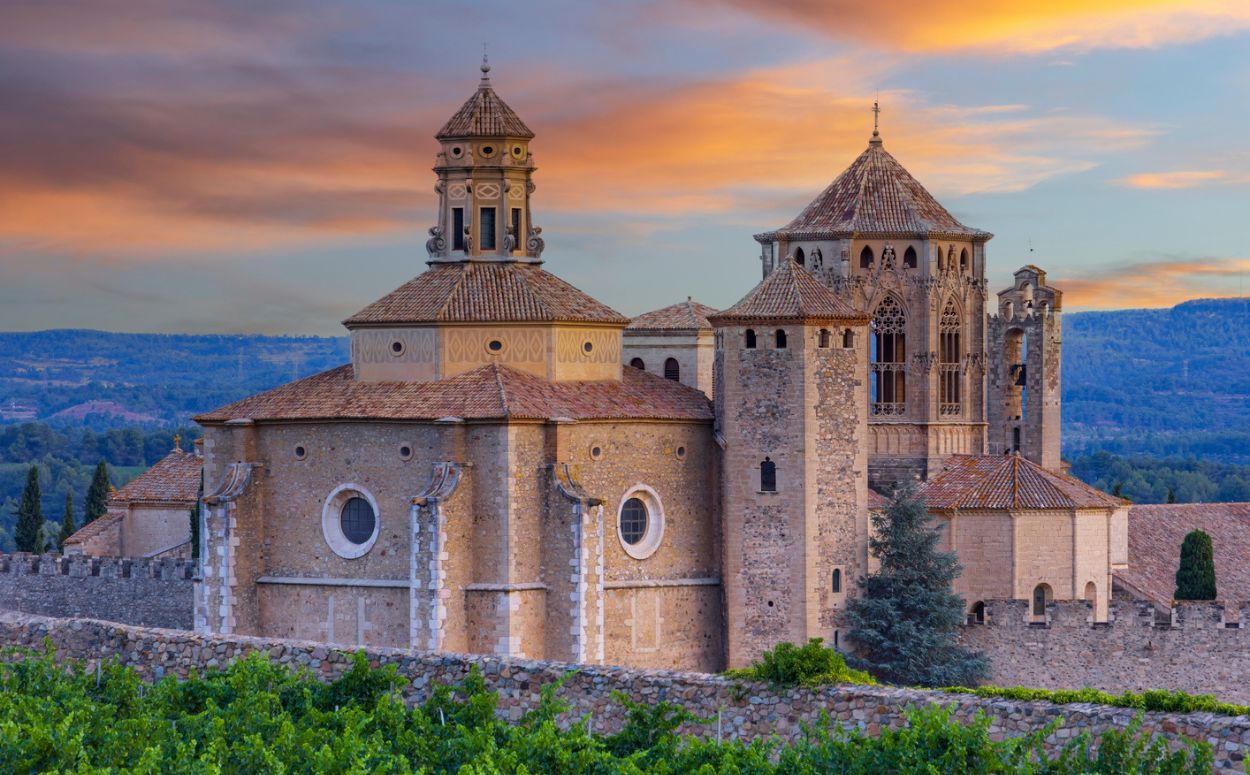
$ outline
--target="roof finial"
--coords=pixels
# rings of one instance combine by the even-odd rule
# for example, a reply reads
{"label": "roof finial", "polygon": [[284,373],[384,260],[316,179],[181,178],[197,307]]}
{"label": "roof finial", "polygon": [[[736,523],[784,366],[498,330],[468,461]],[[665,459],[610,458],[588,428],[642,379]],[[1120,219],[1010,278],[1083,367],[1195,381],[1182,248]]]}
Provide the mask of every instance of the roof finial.
{"label": "roof finial", "polygon": [[175,434],[173,437],[173,451],[179,452],[182,451],[180,445],[180,440],[181,438],[179,434]]}
{"label": "roof finial", "polygon": [[488,60],[486,43],[483,41],[483,55],[480,69],[482,73],[481,80],[481,85],[490,85],[489,73],[491,68]]}
{"label": "roof finial", "polygon": [[879,115],[880,111],[879,104],[879,94],[874,100],[872,111],[873,113],[873,131],[870,143],[876,144],[880,144],[881,140],[879,130]]}

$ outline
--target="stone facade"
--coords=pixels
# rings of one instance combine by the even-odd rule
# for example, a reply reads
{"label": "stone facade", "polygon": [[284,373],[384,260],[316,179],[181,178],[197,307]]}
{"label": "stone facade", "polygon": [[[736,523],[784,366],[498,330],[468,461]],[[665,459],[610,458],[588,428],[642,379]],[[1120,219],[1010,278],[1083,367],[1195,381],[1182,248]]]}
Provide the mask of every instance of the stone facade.
{"label": "stone facade", "polygon": [[195,564],[185,560],[136,560],[105,557],[16,554],[0,555],[0,608],[57,617],[90,617],[147,626],[190,629],[192,625],[192,605]]}
{"label": "stone facade", "polygon": [[[991,736],[996,739],[1025,735],[1061,719],[1061,727],[1043,743],[1051,753],[1084,731],[1097,736],[1109,730],[1124,730],[1137,714],[1128,709],[1085,704],[1063,705],[981,698],[927,691],[846,685],[783,690],[711,675],[445,653],[417,653],[407,650],[371,648],[364,652],[372,665],[394,665],[403,681],[400,689],[407,703],[427,700],[435,683],[458,685],[475,665],[481,671],[487,690],[498,693],[497,715],[514,722],[538,704],[543,686],[565,678],[558,695],[571,706],[561,720],[563,724],[588,723],[594,733],[609,734],[620,729],[625,721],[624,709],[612,696],[618,691],[638,703],[675,702],[708,722],[689,725],[680,731],[704,738],[747,741],[776,738],[793,742],[803,736],[803,726],[821,723],[821,714],[828,714],[830,724],[872,733],[904,725],[908,710],[937,703],[950,709],[955,719],[968,724],[980,713],[989,718]],[[101,659],[115,659],[136,669],[147,681],[167,676],[187,677],[191,669],[220,668],[251,653],[264,653],[274,662],[308,670],[322,680],[333,680],[349,668],[352,651],[314,642],[232,636],[203,636],[186,632],[130,627],[96,621],[55,619],[0,613],[0,645],[39,649],[49,639],[60,658],[85,660],[88,668]],[[1144,732],[1163,738],[1175,749],[1197,739],[1213,745],[1217,773],[1239,773],[1250,749],[1250,717],[1152,713],[1140,713]]]}

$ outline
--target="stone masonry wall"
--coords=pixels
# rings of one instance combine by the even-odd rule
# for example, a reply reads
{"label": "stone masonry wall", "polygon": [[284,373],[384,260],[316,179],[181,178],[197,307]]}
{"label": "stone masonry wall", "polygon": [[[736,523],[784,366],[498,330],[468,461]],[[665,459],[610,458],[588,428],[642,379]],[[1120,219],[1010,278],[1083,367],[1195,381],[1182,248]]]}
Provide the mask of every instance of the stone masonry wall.
{"label": "stone masonry wall", "polygon": [[[576,724],[587,718],[595,733],[618,731],[624,720],[621,706],[610,697],[615,689],[640,702],[674,701],[712,722],[687,727],[686,732],[705,737],[746,740],[775,736],[791,741],[801,736],[801,723],[816,724],[823,710],[834,723],[876,734],[883,728],[902,726],[908,708],[937,704],[950,707],[956,719],[967,723],[979,712],[989,717],[994,738],[1026,734],[1062,717],[1064,725],[1047,740],[1052,749],[1085,730],[1095,734],[1126,727],[1135,716],[1131,710],[1084,704],[1058,706],[1047,703],[994,700],[916,690],[854,686],[837,686],[779,691],[760,684],[743,684],[716,675],[582,665],[568,679],[558,694],[573,706],[565,721]],[[141,628],[82,619],[53,619],[0,611],[0,646],[40,647],[48,637],[62,658],[94,660],[113,658],[136,668],[146,680],[171,675],[185,677],[191,668],[218,668],[246,654],[260,652],[279,663],[306,668],[325,681],[337,677],[348,667],[351,651],[310,642],[231,636],[202,636],[187,632]],[[364,651],[372,664],[393,664],[405,681],[402,691],[409,702],[426,700],[435,682],[459,684],[474,664],[481,669],[488,689],[499,693],[498,714],[513,721],[538,703],[542,687],[568,674],[573,664],[469,655],[419,653],[398,649],[375,648]],[[1187,740],[1206,740],[1215,747],[1217,772],[1238,773],[1250,747],[1250,718],[1191,714],[1144,713],[1143,729],[1179,747]]]}
{"label": "stone masonry wall", "polygon": [[195,564],[183,559],[137,560],[80,556],[16,554],[0,555],[0,608],[50,616],[84,616],[137,625],[190,629],[192,625]]}
{"label": "stone masonry wall", "polygon": [[987,652],[993,664],[992,685],[1057,689],[1091,687],[1114,693],[1152,689],[1178,690],[1194,694],[1213,694],[1222,701],[1250,705],[1250,628],[1241,627],[1250,617],[1250,604],[1229,612],[1220,604],[1190,603],[1158,615],[1150,603],[1118,600],[1111,605],[1109,623],[1091,624],[1092,607],[1086,602],[1060,602],[1047,605],[1047,625],[1029,625],[1026,601],[987,601],[986,606],[987,625],[967,625],[961,638],[966,645]]}

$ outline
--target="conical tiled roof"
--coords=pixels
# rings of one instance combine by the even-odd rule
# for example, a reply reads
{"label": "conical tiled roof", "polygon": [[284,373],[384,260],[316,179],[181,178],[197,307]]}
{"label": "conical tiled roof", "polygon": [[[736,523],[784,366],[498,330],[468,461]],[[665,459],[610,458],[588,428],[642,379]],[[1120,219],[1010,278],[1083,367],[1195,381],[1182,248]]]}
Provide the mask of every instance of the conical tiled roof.
{"label": "conical tiled roof", "polygon": [[769,241],[780,236],[795,238],[837,238],[860,234],[912,236],[931,235],[984,239],[992,237],[989,233],[965,226],[956,219],[885,149],[879,138],[873,138],[866,150],[793,220],[781,229],[756,236],[758,240]]}
{"label": "conical tiled roof", "polygon": [[627,329],[634,331],[642,330],[653,331],[710,330],[712,327],[707,318],[716,314],[717,310],[694,301],[688,297],[686,301],[642,314],[632,319]]}
{"label": "conical tiled roof", "polygon": [[1034,509],[1117,508],[1127,503],[1069,476],[1049,470],[1018,455],[979,455],[975,456],[952,456],[947,458],[944,470],[923,487],[921,495],[929,509]]}
{"label": "conical tiled roof", "polygon": [[740,301],[728,309],[708,317],[713,325],[760,320],[830,320],[865,321],[864,316],[856,312],[792,259],[788,258]]}
{"label": "conical tiled roof", "polygon": [[427,324],[445,322],[565,322],[628,325],[629,319],[536,265],[512,262],[460,262],[434,264],[426,271],[344,321],[346,327]]}
{"label": "conical tiled roof", "polygon": [[436,135],[438,140],[468,137],[506,137],[533,138],[534,134],[517,115],[494,91],[489,78],[489,66],[484,61],[482,67],[483,75],[477,90],[448,121]]}

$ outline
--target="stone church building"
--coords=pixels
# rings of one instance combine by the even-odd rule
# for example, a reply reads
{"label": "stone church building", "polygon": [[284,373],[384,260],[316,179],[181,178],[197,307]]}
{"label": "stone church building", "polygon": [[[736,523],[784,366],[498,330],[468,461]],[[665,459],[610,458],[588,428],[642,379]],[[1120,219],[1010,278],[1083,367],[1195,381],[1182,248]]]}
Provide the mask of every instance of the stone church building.
{"label": "stone church building", "polygon": [[[716,311],[689,299],[631,320],[543,269],[543,231],[534,223],[533,132],[495,92],[485,63],[477,90],[438,132],[436,225],[430,230],[426,271],[343,321],[351,340],[351,363],[198,416],[204,428],[203,581],[197,585],[195,623],[202,631],[698,670],[744,665],[780,640],[840,642],[840,616],[856,579],[868,570],[869,511],[897,481],[918,478],[935,487],[946,469],[959,473],[934,493],[933,507],[950,547],[969,557],[965,594],[1051,600],[1094,595],[1105,613],[1113,564],[1124,539],[1119,503],[1067,478],[1059,464],[1060,293],[1035,266],[1019,269],[1013,287],[991,297],[985,278],[989,233],[960,224],[887,150],[875,129],[865,151],[789,224],[760,235],[762,281],[730,309]],[[1037,542],[1027,536],[1050,533],[1067,539]]]}

